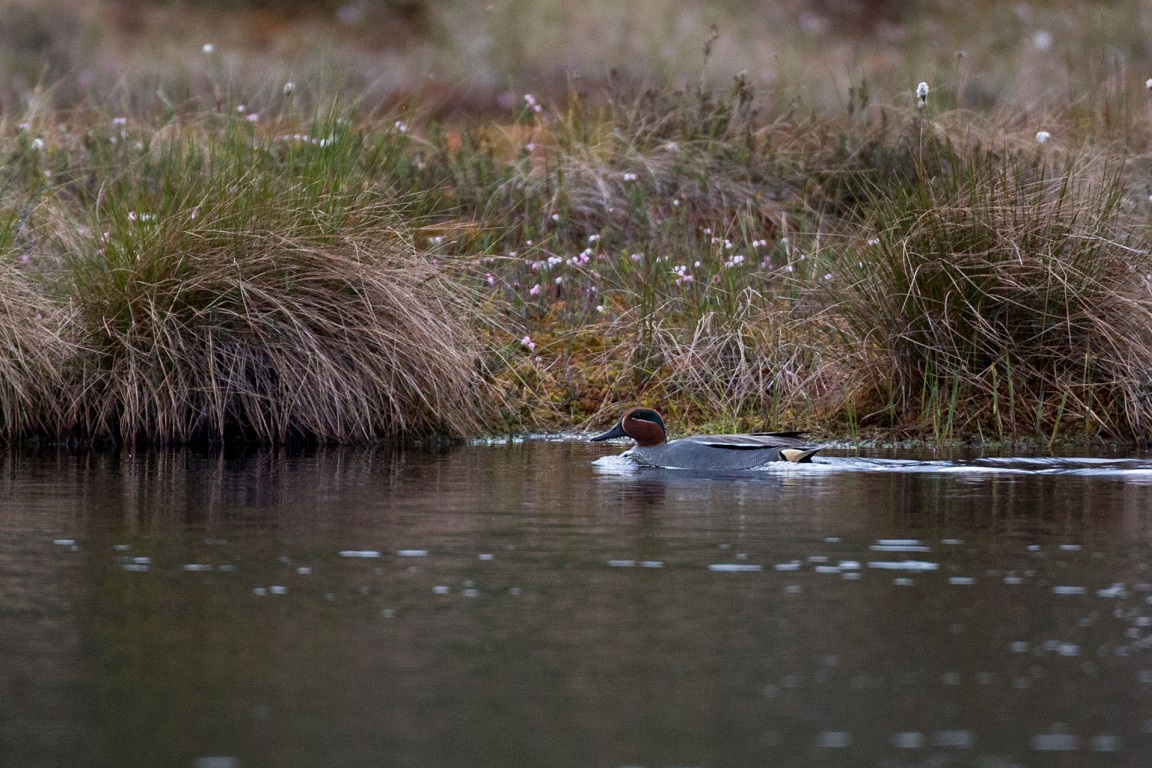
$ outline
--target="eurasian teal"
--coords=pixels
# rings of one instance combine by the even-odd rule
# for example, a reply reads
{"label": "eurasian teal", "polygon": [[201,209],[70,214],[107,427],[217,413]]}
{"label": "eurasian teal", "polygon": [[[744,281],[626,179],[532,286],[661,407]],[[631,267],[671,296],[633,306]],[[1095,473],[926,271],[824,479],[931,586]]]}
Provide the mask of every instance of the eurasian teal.
{"label": "eurasian teal", "polygon": [[636,446],[623,454],[642,466],[710,471],[746,470],[760,467],[775,461],[809,462],[821,447],[812,445],[803,440],[800,432],[778,432],[726,435],[690,436],[668,443],[664,422],[657,412],[648,408],[632,408],[625,412],[619,422],[609,431],[591,438],[592,442],[628,436],[636,441]]}

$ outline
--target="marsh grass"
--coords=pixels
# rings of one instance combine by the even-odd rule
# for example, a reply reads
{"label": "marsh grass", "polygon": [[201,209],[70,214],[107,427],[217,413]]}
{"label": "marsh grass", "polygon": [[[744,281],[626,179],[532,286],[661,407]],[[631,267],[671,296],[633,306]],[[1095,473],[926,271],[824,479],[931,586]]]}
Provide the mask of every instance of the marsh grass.
{"label": "marsh grass", "polygon": [[28,281],[26,275],[8,260],[11,252],[0,251],[0,438],[10,441],[29,433],[53,433],[59,420],[59,411],[63,389],[61,375],[70,350],[62,335],[64,312],[50,301]]}
{"label": "marsh grass", "polygon": [[[416,108],[367,115],[339,105],[308,118],[323,89],[265,93],[241,109],[227,86],[218,98],[118,116],[96,110],[64,116],[38,106],[17,126],[4,124],[3,209],[14,227],[3,258],[11,273],[4,403],[7,435],[39,434],[125,441],[365,441],[441,432],[562,428],[612,419],[625,404],[647,402],[687,429],[816,428],[832,433],[999,439],[1145,435],[1149,425],[1148,374],[1151,353],[1145,156],[1117,153],[1118,136],[1137,147],[1150,128],[1125,91],[1103,126],[1082,110],[979,115],[934,102],[918,111],[910,95],[854,90],[847,114],[831,115],[784,105],[737,77],[723,87],[649,88],[614,78],[595,94],[574,90],[557,101],[527,94],[503,117],[439,123]],[[1040,127],[1058,137],[1041,146],[1034,138]]]}
{"label": "marsh grass", "polygon": [[[1103,152],[1040,145],[1018,116],[974,119],[961,112],[872,107],[843,118],[756,113],[748,85],[737,79],[729,91],[610,92],[603,103],[572,98],[564,111],[523,112],[518,129],[500,134],[507,147],[489,137],[434,155],[457,167],[485,170],[438,175],[450,187],[462,177],[470,182],[444,194],[460,208],[435,213],[494,223],[492,237],[468,240],[467,247],[481,252],[491,289],[534,341],[515,369],[548,409],[521,408],[522,417],[602,419],[629,401],[649,401],[679,420],[756,428],[796,423],[841,431],[886,430],[944,440],[962,438],[1055,440],[1062,436],[1139,436],[1147,429],[1148,271],[1139,206],[1131,204],[1132,166]],[[1057,114],[1036,122],[1060,124]]]}
{"label": "marsh grass", "polygon": [[848,396],[863,423],[885,423],[943,439],[972,434],[1000,440],[1038,437],[1051,443],[1061,435],[1139,435],[1149,428],[1151,412],[1147,395],[1152,359],[1152,296],[1148,291],[1149,249],[1142,229],[1123,215],[1124,186],[1117,168],[1098,168],[1057,156],[1049,158],[1040,146],[1025,153],[1002,153],[932,138],[922,150],[935,158],[931,171],[918,162],[912,185],[892,195],[890,188],[868,199],[861,228],[830,249],[830,263],[837,276],[825,286],[831,318],[861,373]]}
{"label": "marsh grass", "polygon": [[313,125],[308,135],[263,136],[239,117],[217,128],[203,126],[159,135],[126,160],[98,187],[88,232],[68,258],[60,289],[76,312],[71,329],[80,350],[67,372],[74,392],[66,412],[66,429],[77,436],[166,443],[237,438],[279,443],[296,439],[343,442],[417,436],[431,432],[459,435],[479,431],[494,399],[481,376],[476,303],[449,268],[415,249],[396,193],[373,174],[370,148],[342,122],[331,119]]}

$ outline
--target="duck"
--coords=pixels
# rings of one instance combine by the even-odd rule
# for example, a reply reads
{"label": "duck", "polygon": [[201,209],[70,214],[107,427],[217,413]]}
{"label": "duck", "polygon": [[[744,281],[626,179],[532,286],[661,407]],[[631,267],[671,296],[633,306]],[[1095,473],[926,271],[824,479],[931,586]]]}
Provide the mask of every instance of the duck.
{"label": "duck", "polygon": [[633,439],[637,444],[623,455],[642,466],[669,469],[684,469],[708,471],[726,471],[755,469],[777,461],[808,463],[823,446],[814,446],[803,439],[803,432],[794,431],[723,435],[691,436],[668,442],[664,421],[654,409],[643,407],[634,407],[627,410],[614,427],[589,439],[593,442],[625,437]]}

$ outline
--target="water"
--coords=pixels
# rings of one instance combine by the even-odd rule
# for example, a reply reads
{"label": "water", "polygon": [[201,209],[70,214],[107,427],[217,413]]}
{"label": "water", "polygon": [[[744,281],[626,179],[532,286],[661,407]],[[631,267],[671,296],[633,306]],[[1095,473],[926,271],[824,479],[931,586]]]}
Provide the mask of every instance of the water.
{"label": "water", "polygon": [[830,455],[824,462],[723,479],[632,469],[612,456],[620,446],[532,441],[464,447],[437,455],[359,451],[116,454],[18,453],[6,457],[0,495],[0,764],[7,766],[606,766],[924,766],[1143,765],[1152,753],[1152,462],[1146,458],[940,458]]}

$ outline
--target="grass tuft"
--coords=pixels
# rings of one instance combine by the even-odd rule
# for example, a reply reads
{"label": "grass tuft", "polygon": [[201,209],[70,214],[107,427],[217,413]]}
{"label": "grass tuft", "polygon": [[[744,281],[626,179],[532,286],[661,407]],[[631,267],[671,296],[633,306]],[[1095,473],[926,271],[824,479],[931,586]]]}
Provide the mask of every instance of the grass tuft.
{"label": "grass tuft", "polygon": [[1152,359],[1152,301],[1148,281],[1148,245],[1122,214],[1123,185],[1117,174],[1071,162],[1053,168],[1040,150],[1001,157],[984,149],[933,141],[927,150],[935,155],[931,174],[920,165],[914,184],[901,193],[875,194],[866,204],[863,226],[829,249],[830,274],[825,286],[830,314],[859,372],[849,396],[863,423],[885,421],[942,439],[977,433],[1002,439],[1054,437],[1063,432],[1138,436],[1152,426],[1152,406],[1147,397]]}
{"label": "grass tuft", "polygon": [[157,142],[102,188],[90,228],[93,235],[68,266],[66,290],[76,311],[75,332],[82,351],[70,372],[75,394],[67,413],[69,429],[86,436],[167,443],[242,437],[276,444],[295,439],[346,442],[402,437],[438,432],[460,435],[479,431],[490,402],[479,374],[474,303],[444,265],[417,250],[405,232],[393,194],[359,170],[366,152],[361,139],[335,122],[312,127],[319,140],[261,138],[238,119],[217,135],[188,131]]}

